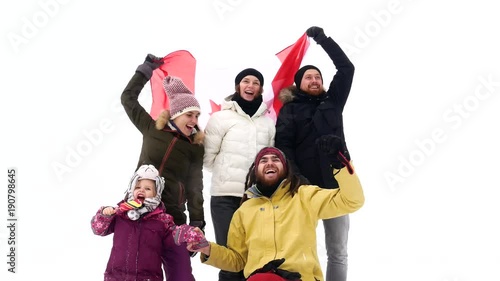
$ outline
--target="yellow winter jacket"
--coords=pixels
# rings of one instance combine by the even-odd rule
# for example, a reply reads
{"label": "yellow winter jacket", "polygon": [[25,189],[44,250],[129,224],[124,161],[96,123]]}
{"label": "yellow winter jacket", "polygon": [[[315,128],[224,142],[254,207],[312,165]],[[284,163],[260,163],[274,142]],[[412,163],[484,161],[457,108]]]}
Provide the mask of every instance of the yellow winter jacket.
{"label": "yellow winter jacket", "polygon": [[364,203],[364,194],[358,177],[355,172],[352,176],[345,169],[341,169],[339,173],[335,176],[339,184],[339,189],[324,189],[311,185],[302,185],[293,197],[288,192],[290,186],[281,184],[271,198],[263,197],[252,198],[243,203],[233,216],[228,233],[227,248],[214,243],[210,243],[211,249],[210,256],[200,255],[201,260],[206,264],[228,271],[238,272],[244,269],[244,274],[247,278],[253,272],[272,260],[282,258],[287,259],[279,268],[285,270],[301,273],[303,281],[324,280],[317,254],[316,227],[319,220],[332,218],[351,213],[361,208]]}

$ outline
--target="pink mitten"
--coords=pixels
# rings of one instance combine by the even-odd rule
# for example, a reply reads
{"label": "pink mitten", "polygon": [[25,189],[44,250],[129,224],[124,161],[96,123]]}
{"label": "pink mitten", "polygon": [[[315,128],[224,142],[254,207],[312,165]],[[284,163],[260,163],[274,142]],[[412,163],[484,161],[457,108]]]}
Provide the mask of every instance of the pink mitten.
{"label": "pink mitten", "polygon": [[191,226],[184,224],[185,225],[177,226],[173,232],[174,238],[176,245],[180,245],[180,244],[185,242],[188,243],[195,243],[192,248],[194,250],[202,248],[208,246],[209,244],[208,242],[202,233],[195,231],[195,228]]}

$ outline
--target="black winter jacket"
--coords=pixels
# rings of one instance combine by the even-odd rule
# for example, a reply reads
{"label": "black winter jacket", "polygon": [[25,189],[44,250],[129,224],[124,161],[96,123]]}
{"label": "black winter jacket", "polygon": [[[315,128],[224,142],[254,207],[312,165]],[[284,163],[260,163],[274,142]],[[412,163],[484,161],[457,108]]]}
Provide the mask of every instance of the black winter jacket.
{"label": "black winter jacket", "polygon": [[277,118],[276,127],[275,146],[282,150],[291,162],[295,172],[307,178],[310,183],[325,188],[337,188],[338,184],[333,175],[328,157],[317,149],[315,142],[318,137],[329,134],[335,134],[343,139],[344,147],[347,152],[344,135],[342,113],[350,91],[354,73],[354,66],[336,42],[329,37],[320,44],[332,60],[337,70],[329,87],[328,91],[318,96],[311,96],[301,91],[297,87],[293,86],[282,90],[279,97],[283,104]]}

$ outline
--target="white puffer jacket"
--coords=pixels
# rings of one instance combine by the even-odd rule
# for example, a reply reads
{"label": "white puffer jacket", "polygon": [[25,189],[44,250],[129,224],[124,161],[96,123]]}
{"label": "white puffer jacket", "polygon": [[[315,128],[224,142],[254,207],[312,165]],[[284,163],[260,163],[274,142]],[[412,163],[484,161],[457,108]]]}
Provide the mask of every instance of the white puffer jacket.
{"label": "white puffer jacket", "polygon": [[210,192],[211,196],[231,196],[242,197],[244,192],[244,182],[249,169],[258,151],[264,147],[274,145],[275,127],[275,123],[270,117],[266,116],[267,110],[266,104],[263,101],[253,117],[248,116],[235,101],[225,99],[221,107],[221,111],[213,113],[209,119],[205,128],[205,135],[204,144],[205,148],[204,161],[204,167],[212,173],[211,185]]}

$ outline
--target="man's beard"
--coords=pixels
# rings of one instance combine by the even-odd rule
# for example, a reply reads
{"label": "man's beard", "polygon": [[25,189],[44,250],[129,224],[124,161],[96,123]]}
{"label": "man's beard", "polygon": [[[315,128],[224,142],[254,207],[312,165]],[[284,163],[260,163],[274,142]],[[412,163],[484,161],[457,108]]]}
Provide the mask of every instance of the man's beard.
{"label": "man's beard", "polygon": [[306,93],[313,96],[318,96],[322,94],[324,92],[325,92],[323,87],[324,86],[318,85],[319,89],[311,90],[312,89],[307,89]]}
{"label": "man's beard", "polygon": [[270,197],[276,190],[284,178],[283,175],[281,177],[277,177],[272,179],[267,179],[263,176],[257,176],[256,181],[257,187],[262,194],[268,197]]}
{"label": "man's beard", "polygon": [[264,177],[259,177],[259,175],[256,179],[257,184],[261,185],[261,186],[266,187],[275,186],[279,181],[280,183],[281,179],[277,177],[278,178],[271,179],[267,179]]}

